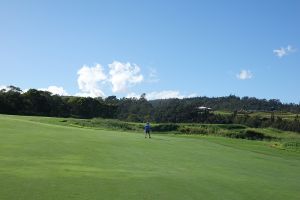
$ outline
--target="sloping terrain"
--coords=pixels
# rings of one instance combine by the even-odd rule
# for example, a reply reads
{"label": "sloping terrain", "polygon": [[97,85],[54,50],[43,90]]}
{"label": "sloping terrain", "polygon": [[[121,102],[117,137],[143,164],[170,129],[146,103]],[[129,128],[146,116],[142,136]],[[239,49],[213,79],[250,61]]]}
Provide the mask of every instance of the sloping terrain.
{"label": "sloping terrain", "polygon": [[253,141],[207,136],[163,135],[153,135],[153,139],[145,139],[142,133],[101,130],[63,126],[51,123],[33,121],[26,117],[0,115],[0,196],[2,200],[27,199],[81,199],[180,199],[298,199],[300,195],[300,152],[282,150],[270,147],[268,143],[263,141]]}

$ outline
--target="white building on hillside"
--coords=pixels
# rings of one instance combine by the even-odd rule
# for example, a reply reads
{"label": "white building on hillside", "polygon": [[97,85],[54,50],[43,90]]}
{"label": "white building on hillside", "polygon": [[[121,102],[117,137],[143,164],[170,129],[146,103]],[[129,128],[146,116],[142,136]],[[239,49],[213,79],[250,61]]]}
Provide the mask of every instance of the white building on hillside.
{"label": "white building on hillside", "polygon": [[213,110],[211,108],[203,106],[198,107],[199,110],[209,110],[207,111]]}

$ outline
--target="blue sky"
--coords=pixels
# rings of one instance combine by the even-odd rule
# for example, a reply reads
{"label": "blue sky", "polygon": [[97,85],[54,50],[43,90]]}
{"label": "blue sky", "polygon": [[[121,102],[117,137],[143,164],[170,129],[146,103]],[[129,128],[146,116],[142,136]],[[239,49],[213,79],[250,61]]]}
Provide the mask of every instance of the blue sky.
{"label": "blue sky", "polygon": [[244,1],[223,0],[197,1],[122,0],[92,1],[1,1],[0,5],[0,87],[15,85],[23,89],[34,88],[49,90],[57,93],[84,96],[102,96],[117,95],[118,97],[135,96],[145,92],[149,99],[157,98],[199,96],[224,96],[232,94],[239,96],[251,96],[268,99],[275,98],[285,102],[300,103],[300,0]]}

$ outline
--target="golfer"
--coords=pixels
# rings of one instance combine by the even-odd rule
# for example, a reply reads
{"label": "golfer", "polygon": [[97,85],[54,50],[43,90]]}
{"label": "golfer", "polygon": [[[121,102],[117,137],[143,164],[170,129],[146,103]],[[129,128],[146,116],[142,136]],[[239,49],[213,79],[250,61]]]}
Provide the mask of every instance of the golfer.
{"label": "golfer", "polygon": [[151,137],[150,135],[151,127],[150,125],[149,122],[147,122],[144,128],[145,134],[145,138],[147,138],[147,133],[149,136],[150,139]]}

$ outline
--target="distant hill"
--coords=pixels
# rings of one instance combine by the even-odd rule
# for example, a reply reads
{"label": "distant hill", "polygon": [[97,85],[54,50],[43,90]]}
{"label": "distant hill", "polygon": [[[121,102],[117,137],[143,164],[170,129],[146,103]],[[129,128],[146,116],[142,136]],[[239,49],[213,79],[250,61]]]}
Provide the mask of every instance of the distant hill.
{"label": "distant hill", "polygon": [[[187,105],[204,106],[209,107],[215,110],[237,111],[241,110],[250,111],[280,111],[285,112],[300,113],[300,104],[288,103],[289,104],[280,102],[280,100],[276,99],[272,99],[268,100],[264,99],[260,99],[253,97],[240,97],[233,95],[222,97],[199,97],[187,98],[179,100],[175,100],[181,102],[179,103]],[[154,108],[167,105],[171,103],[174,99],[161,99],[157,100],[151,100],[150,102],[154,107]]]}

